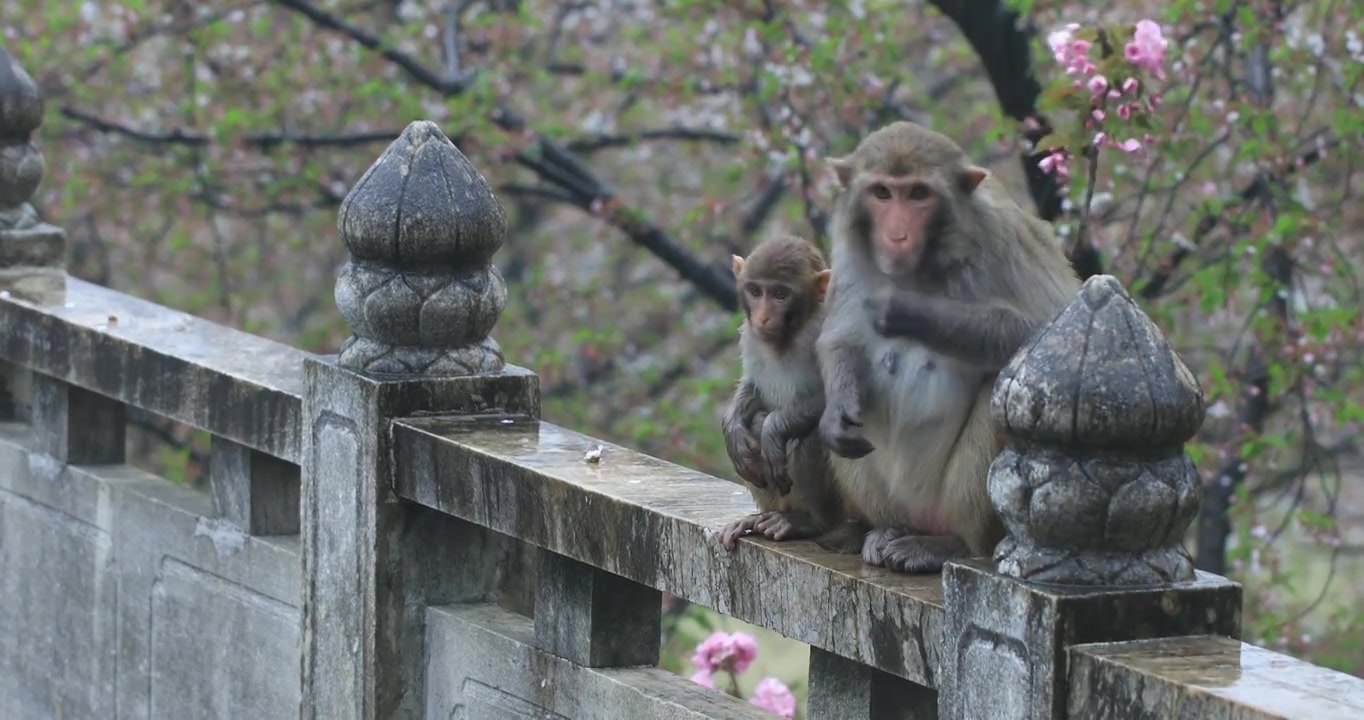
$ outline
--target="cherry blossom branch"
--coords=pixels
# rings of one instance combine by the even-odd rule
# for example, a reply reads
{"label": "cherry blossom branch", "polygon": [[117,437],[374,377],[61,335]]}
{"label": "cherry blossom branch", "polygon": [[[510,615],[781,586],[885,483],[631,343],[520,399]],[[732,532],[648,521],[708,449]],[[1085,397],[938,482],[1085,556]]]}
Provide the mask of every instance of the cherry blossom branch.
{"label": "cherry blossom branch", "polygon": [[[1051,131],[1051,123],[1037,110],[1043,88],[1034,73],[1031,45],[1034,35],[1018,13],[999,0],[930,0],[930,4],[954,23],[981,60],[1003,113],[1021,124],[1029,148]],[[1056,221],[1063,213],[1062,187],[1055,177],[1039,169],[1038,163],[1045,153],[1026,150],[1020,159],[1029,190],[1040,217],[1049,222]]]}

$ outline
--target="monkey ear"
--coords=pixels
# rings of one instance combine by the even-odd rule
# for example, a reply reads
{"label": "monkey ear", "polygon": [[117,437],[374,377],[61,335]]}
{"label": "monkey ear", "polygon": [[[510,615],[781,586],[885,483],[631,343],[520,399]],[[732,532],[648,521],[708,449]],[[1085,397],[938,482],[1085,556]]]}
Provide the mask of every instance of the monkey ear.
{"label": "monkey ear", "polygon": [[840,187],[845,188],[849,186],[853,175],[854,169],[853,163],[848,158],[830,157],[825,160],[828,167],[833,170]]}
{"label": "monkey ear", "polygon": [[960,188],[967,194],[973,193],[980,184],[990,175],[986,169],[975,166],[968,166],[961,171],[959,178]]}
{"label": "monkey ear", "polygon": [[731,255],[731,266],[732,272],[737,279],[742,273],[745,266],[745,260],[743,257],[736,255]]}
{"label": "monkey ear", "polygon": [[817,301],[822,302],[826,299],[828,288],[832,273],[831,269],[825,269],[818,272],[815,276],[813,283],[814,291]]}

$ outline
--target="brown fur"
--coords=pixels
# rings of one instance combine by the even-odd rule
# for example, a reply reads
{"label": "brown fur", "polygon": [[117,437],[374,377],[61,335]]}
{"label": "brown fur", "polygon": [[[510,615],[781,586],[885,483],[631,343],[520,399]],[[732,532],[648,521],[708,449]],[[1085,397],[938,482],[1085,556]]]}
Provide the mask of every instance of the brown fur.
{"label": "brown fur", "polygon": [[1029,217],[986,172],[970,163],[961,148],[944,135],[901,121],[870,134],[851,155],[829,161],[843,186],[833,215],[833,296],[817,346],[825,380],[826,410],[820,422],[820,437],[834,452],[835,477],[851,511],[878,529],[868,535],[863,554],[869,562],[908,572],[936,572],[944,560],[963,555],[989,555],[1004,530],[987,496],[986,475],[1003,442],[989,409],[995,374],[1038,327],[1052,319],[1071,299],[1080,285],[1047,224]]}
{"label": "brown fur", "polygon": [[814,347],[823,319],[823,302],[830,274],[820,250],[801,238],[786,236],[764,241],[746,259],[734,256],[733,266],[745,316],[740,341],[744,372],[722,424],[728,454],[751,493],[760,512],[732,523],[721,532],[722,542],[731,549],[740,536],[754,530],[775,541],[816,537],[842,519],[841,503],[835,491],[827,452],[812,434],[823,411],[822,383]]}

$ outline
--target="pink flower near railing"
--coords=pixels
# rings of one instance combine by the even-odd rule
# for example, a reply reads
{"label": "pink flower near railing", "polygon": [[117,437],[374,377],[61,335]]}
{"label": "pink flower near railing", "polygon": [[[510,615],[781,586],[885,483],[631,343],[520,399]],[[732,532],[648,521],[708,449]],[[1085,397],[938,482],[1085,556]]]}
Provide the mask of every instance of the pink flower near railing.
{"label": "pink flower near railing", "polygon": [[[742,632],[729,633],[716,631],[699,643],[695,650],[692,661],[696,671],[689,677],[691,681],[709,689],[715,689],[715,674],[724,672],[729,676],[727,693],[735,697],[741,697],[738,687],[737,676],[749,667],[758,656],[758,646],[756,640],[749,634]],[[794,718],[796,703],[794,696],[786,685],[776,678],[768,677],[759,682],[749,702],[781,717]]]}
{"label": "pink flower near railing", "polygon": [[697,669],[713,673],[719,670],[731,671],[736,674],[741,673],[753,662],[758,652],[757,643],[751,635],[742,632],[728,633],[717,631],[705,639],[697,647],[692,660]]}
{"label": "pink flower near railing", "polygon": [[750,703],[779,716],[785,718],[793,718],[796,710],[796,701],[794,696],[786,685],[775,678],[768,677],[759,682],[755,689],[754,696],[750,699]]}

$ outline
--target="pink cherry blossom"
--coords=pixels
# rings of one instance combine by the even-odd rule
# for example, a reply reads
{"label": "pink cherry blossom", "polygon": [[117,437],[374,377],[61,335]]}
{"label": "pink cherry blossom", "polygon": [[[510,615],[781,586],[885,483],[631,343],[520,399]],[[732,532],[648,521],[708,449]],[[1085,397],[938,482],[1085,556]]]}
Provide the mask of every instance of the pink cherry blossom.
{"label": "pink cherry blossom", "polygon": [[734,672],[739,673],[744,671],[756,658],[758,654],[758,646],[755,639],[751,635],[741,632],[736,632],[731,635],[731,640],[734,651]]}
{"label": "pink cherry blossom", "polygon": [[1118,147],[1126,152],[1131,153],[1138,151],[1143,147],[1140,141],[1139,141],[1134,138],[1130,138],[1118,144]]}
{"label": "pink cherry blossom", "polygon": [[758,651],[756,640],[750,635],[741,631],[731,634],[720,631],[715,631],[697,646],[692,660],[695,667],[700,671],[711,673],[722,670],[738,673],[743,672],[756,658]]}
{"label": "pink cherry blossom", "polygon": [[1090,61],[1087,55],[1092,46],[1089,41],[1073,38],[1073,31],[1079,28],[1078,24],[1073,23],[1048,35],[1048,43],[1057,62],[1062,65],[1066,73],[1070,75],[1090,75],[1098,68]]}
{"label": "pink cherry blossom", "polygon": [[1133,38],[1124,48],[1124,57],[1130,63],[1148,71],[1161,79],[1165,77],[1163,67],[1165,50],[1168,43],[1163,36],[1159,25],[1152,20],[1142,20],[1137,23]]}
{"label": "pink cherry blossom", "polygon": [[1139,86],[1139,81],[1135,78],[1128,78],[1121,84],[1121,91],[1125,94],[1134,94],[1137,90]]}
{"label": "pink cherry blossom", "polygon": [[1063,28],[1052,32],[1048,36],[1048,43],[1058,63],[1064,64],[1073,38],[1073,31],[1080,27],[1078,23],[1071,23]]}
{"label": "pink cherry blossom", "polygon": [[1105,92],[1109,88],[1109,84],[1106,78],[1100,74],[1096,74],[1089,78],[1088,83],[1088,88],[1094,100],[1099,99]]}
{"label": "pink cherry blossom", "polygon": [[699,670],[690,677],[691,681],[709,689],[714,689],[713,674],[705,670]]}
{"label": "pink cherry blossom", "polygon": [[1118,106],[1117,111],[1118,116],[1123,120],[1128,120],[1131,116],[1131,105],[1125,103]]}
{"label": "pink cherry blossom", "polygon": [[776,678],[768,677],[760,681],[756,687],[750,703],[767,711],[784,718],[793,718],[796,710],[796,700],[787,686]]}
{"label": "pink cherry blossom", "polygon": [[1040,160],[1038,164],[1040,169],[1044,172],[1056,174],[1058,178],[1064,179],[1069,176],[1069,170],[1066,161],[1066,157],[1064,151],[1056,150]]}

